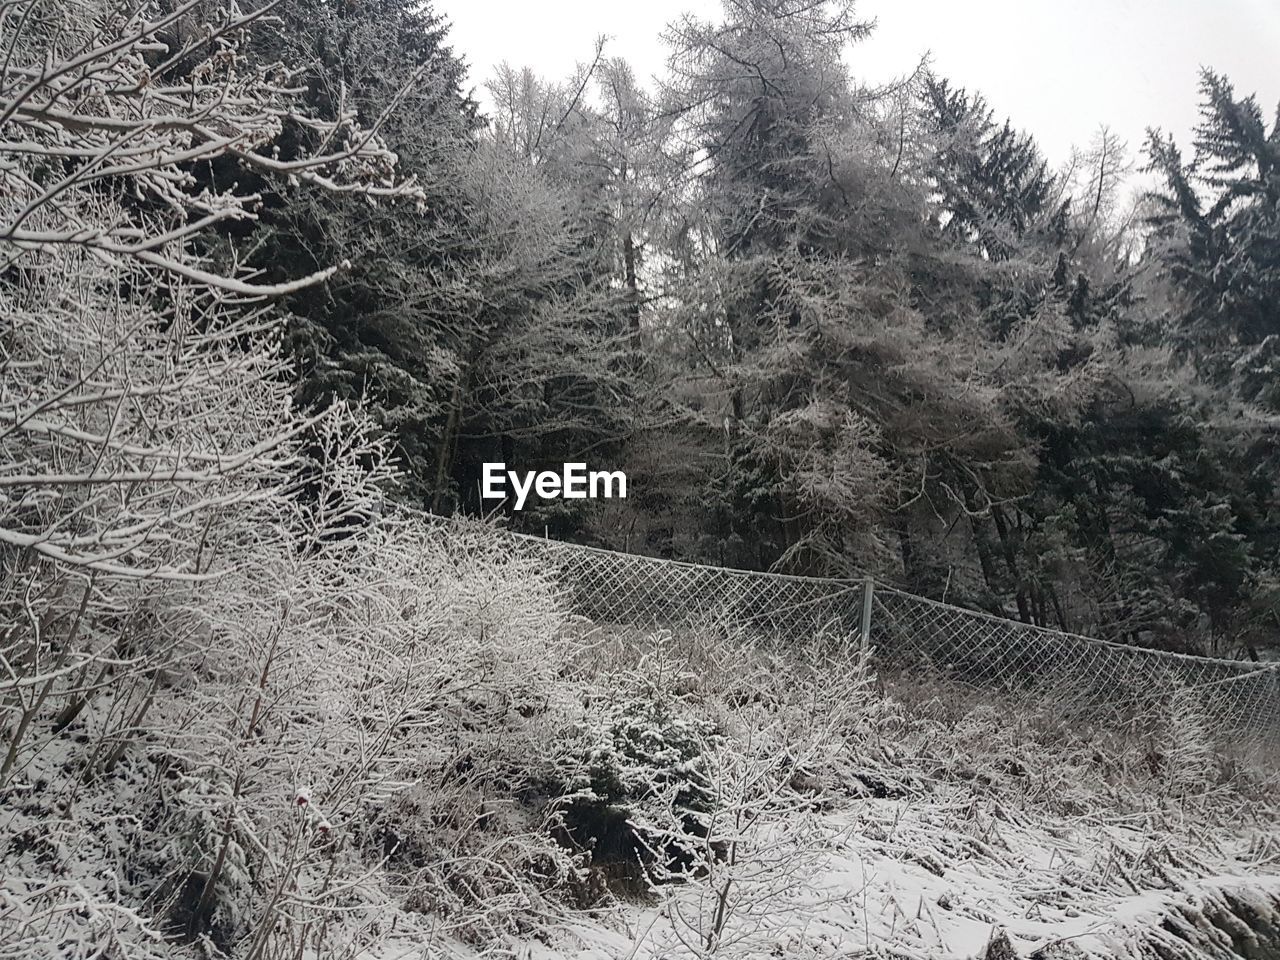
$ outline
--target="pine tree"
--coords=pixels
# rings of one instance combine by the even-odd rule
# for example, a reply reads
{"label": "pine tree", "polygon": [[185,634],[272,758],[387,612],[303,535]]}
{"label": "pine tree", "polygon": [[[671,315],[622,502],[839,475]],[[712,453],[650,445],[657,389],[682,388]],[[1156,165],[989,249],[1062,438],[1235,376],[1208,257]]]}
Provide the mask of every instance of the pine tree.
{"label": "pine tree", "polygon": [[1056,182],[1032,137],[1015,130],[1008,120],[998,125],[983,97],[952,86],[947,80],[927,75],[922,94],[925,128],[938,145],[931,173],[944,215],[943,235],[974,241],[986,256],[999,261],[1011,257],[1026,232],[1037,227],[1050,230],[1060,239],[1065,233],[1067,206],[1062,200],[1054,207]]}
{"label": "pine tree", "polygon": [[1149,196],[1154,209],[1150,217],[1153,251],[1175,286],[1188,298],[1188,306],[1177,327],[1180,348],[1214,356],[1208,372],[1220,379],[1229,376],[1232,363],[1280,332],[1280,122],[1273,122],[1270,131],[1254,96],[1237,99],[1228,79],[1206,69],[1201,78],[1202,101],[1193,159],[1187,163],[1171,138],[1153,129],[1148,137],[1149,168],[1164,179],[1164,189]]}

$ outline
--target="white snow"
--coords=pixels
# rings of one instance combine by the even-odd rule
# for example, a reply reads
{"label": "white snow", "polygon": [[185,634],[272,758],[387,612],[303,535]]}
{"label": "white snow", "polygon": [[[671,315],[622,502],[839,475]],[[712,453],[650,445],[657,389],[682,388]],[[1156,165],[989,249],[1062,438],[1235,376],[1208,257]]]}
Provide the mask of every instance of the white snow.
{"label": "white snow", "polygon": [[[993,937],[1003,931],[1020,956],[1054,944],[1067,943],[1091,957],[1132,957],[1132,945],[1158,924],[1168,908],[1227,889],[1280,899],[1280,864],[1253,859],[1248,838],[1159,836],[1129,827],[1079,821],[1055,823],[999,818],[979,803],[966,810],[908,801],[868,800],[820,819],[826,851],[805,864],[806,852],[798,849],[792,887],[775,895],[778,905],[751,928],[733,931],[741,939],[723,957],[857,958],[890,948],[895,956],[940,960],[982,957]],[[533,960],[605,960],[698,956],[670,906],[681,903],[686,919],[698,910],[696,889],[669,889],[655,904],[623,906],[613,915],[564,923],[551,943],[526,943],[515,955]],[[1217,849],[1212,863],[1204,860],[1208,848]]]}

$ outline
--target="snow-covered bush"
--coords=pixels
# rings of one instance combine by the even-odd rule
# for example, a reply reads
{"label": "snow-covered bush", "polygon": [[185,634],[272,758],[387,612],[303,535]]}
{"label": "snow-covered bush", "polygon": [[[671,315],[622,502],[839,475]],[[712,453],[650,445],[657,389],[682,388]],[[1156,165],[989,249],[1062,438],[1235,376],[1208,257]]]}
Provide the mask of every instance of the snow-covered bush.
{"label": "snow-covered bush", "polygon": [[683,881],[666,895],[665,908],[675,941],[668,946],[672,955],[698,957],[751,955],[768,949],[771,919],[808,901],[821,900],[809,884],[825,853],[825,841],[816,826],[817,813],[849,792],[860,749],[859,728],[871,701],[861,657],[845,636],[821,635],[781,648],[751,637],[748,632],[723,626],[696,634],[700,660],[726,666],[703,676],[701,696],[721,735],[715,744],[707,744],[710,809],[699,816],[698,833],[702,838],[692,862],[669,878]]}
{"label": "snow-covered bush", "polygon": [[1224,771],[1211,720],[1205,713],[1195,693],[1184,688],[1175,688],[1155,720],[1157,732],[1150,747],[1148,761],[1169,794],[1205,793],[1221,785]]}
{"label": "snow-covered bush", "polygon": [[622,633],[605,643],[590,687],[593,697],[579,726],[567,731],[555,773],[565,794],[558,803],[567,840],[588,852],[610,880],[642,880],[667,917],[670,937],[660,948],[668,956],[754,955],[769,916],[813,894],[807,882],[824,851],[814,817],[839,796],[849,793],[863,717],[872,703],[861,659],[843,637],[819,636],[790,648],[779,648],[740,626],[721,619],[640,638]]}
{"label": "snow-covered bush", "polygon": [[[709,749],[720,741],[714,723],[664,684],[664,667],[671,666],[646,656],[638,669],[624,673],[608,693],[592,701],[579,725],[567,732],[552,774],[560,827],[567,842],[590,853],[592,862],[613,880],[651,876],[654,868],[664,870],[690,862],[686,847],[697,838],[697,814],[708,812],[712,803]],[[667,637],[657,637],[657,660],[663,656]]]}
{"label": "snow-covered bush", "polygon": [[683,808],[704,810],[709,804],[706,745],[717,742],[718,736],[711,721],[695,716],[684,716],[677,705],[666,700],[651,688],[605,706],[605,720],[599,741],[591,746],[585,758],[586,788],[603,801],[615,803],[633,802],[670,792],[675,802]]}
{"label": "snow-covered bush", "polygon": [[[192,3],[121,4],[111,0],[23,0],[0,9],[6,53],[0,66],[0,316],[0,726],[0,806],[11,813],[0,836],[0,943],[30,954],[141,956],[158,951],[157,937],[202,941],[255,958],[317,946],[338,927],[366,922],[386,901],[339,827],[350,809],[398,789],[397,723],[412,725],[415,668],[435,665],[426,640],[389,630],[385,609],[367,611],[375,629],[364,635],[360,594],[384,530],[353,543],[352,532],[376,518],[387,457],[356,414],[341,407],[309,417],[295,411],[279,347],[282,321],[268,298],[330,275],[332,268],[280,285],[263,285],[239,269],[229,241],[212,261],[208,231],[255,216],[261,197],[239,184],[279,174],[386,199],[413,193],[393,179],[393,155],[347,117],[321,125],[299,111],[287,70],[251,66],[240,53],[266,13]],[[289,123],[316,128],[333,153],[283,161],[272,143]],[[313,778],[326,789],[317,803],[299,803]],[[213,166],[235,175],[199,182],[195,173]]]}
{"label": "snow-covered bush", "polygon": [[[557,667],[557,632],[563,616],[554,584],[530,561],[504,552],[481,530],[447,532],[385,517],[356,534],[318,548],[308,541],[248,577],[230,596],[261,598],[251,610],[238,605],[219,618],[219,662],[210,662],[161,727],[155,752],[173,770],[221,788],[191,802],[205,809],[206,839],[186,862],[174,858],[173,869],[202,875],[217,870],[211,889],[237,888],[236,862],[249,862],[258,898],[267,882],[269,909],[248,913],[233,929],[290,944],[332,917],[359,915],[358,907],[390,898],[441,914],[459,925],[505,922],[505,909],[519,913],[539,883],[525,878],[527,862],[559,855],[549,839],[520,840],[516,822],[500,815],[504,799],[518,791],[548,706],[545,696]],[[343,886],[381,861],[385,866],[361,893]],[[508,904],[488,895],[506,883]],[[485,803],[497,804],[499,816],[486,815]]]}
{"label": "snow-covered bush", "polygon": [[404,676],[406,713],[395,724],[403,741],[393,751],[403,762],[397,774],[406,789],[364,805],[354,826],[369,858],[385,857],[389,881],[405,895],[408,908],[430,913],[443,930],[480,941],[529,928],[552,911],[545,901],[559,890],[568,898],[580,898],[577,862],[548,835],[540,792],[541,772],[554,750],[555,732],[580,710],[573,688],[561,679],[573,650],[558,585],[538,559],[513,553],[483,525],[424,528],[412,518],[389,525],[404,540],[395,550],[374,546],[369,557],[389,577],[403,578],[392,588],[376,586],[396,632],[423,654]]}
{"label": "snow-covered bush", "polygon": [[[6,145],[0,167],[0,313],[6,320],[0,357],[0,653],[8,668],[0,683],[0,787],[14,784],[38,751],[47,725],[60,732],[93,703],[112,705],[95,721],[91,768],[110,768],[151,709],[155,691],[188,672],[209,624],[199,610],[219,579],[262,545],[270,548],[298,534],[289,494],[298,481],[302,436],[319,428],[353,438],[347,453],[377,461],[377,450],[362,450],[355,419],[339,411],[308,418],[294,412],[279,347],[281,324],[263,298],[328,277],[329,269],[286,285],[260,286],[229,263],[213,264],[197,251],[201,235],[221,224],[252,218],[261,198],[248,190],[198,183],[192,165],[220,161],[258,175],[288,173],[358,190],[395,194],[388,151],[343,120],[328,131],[347,144],[336,153],[283,163],[270,148],[285,122],[300,122],[284,71],[247,66],[239,49],[264,13],[176,4],[26,0],[0,10],[7,51],[0,68],[0,115]],[[377,468],[345,494],[357,504],[381,478]]]}

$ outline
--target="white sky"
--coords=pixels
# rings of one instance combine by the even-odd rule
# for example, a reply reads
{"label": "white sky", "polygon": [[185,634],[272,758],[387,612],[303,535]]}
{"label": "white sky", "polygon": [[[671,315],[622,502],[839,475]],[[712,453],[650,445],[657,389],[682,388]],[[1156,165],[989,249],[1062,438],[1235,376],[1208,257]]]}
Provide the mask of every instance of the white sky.
{"label": "white sky", "polygon": [[[891,0],[861,0],[859,16],[879,23],[873,37],[853,49],[848,60],[856,77],[875,82],[909,72],[924,53],[931,53],[935,70],[959,84],[982,92],[998,113],[1034,134],[1053,165],[1065,162],[1073,145],[1086,146],[1101,123],[1109,124],[1137,155],[1149,125],[1174,132],[1187,155],[1196,115],[1198,69],[1202,64],[1227,74],[1239,94],[1256,93],[1269,120],[1280,101],[1280,2],[1276,0]],[[628,59],[642,78],[661,71],[666,52],[658,37],[665,24],[686,10],[719,19],[719,0],[634,0],[599,4],[583,0],[434,0],[433,8],[452,22],[451,44],[471,67],[469,83],[480,97],[493,67],[505,60],[551,78],[567,77],[577,61],[589,59],[596,35],[611,37],[605,52]]]}

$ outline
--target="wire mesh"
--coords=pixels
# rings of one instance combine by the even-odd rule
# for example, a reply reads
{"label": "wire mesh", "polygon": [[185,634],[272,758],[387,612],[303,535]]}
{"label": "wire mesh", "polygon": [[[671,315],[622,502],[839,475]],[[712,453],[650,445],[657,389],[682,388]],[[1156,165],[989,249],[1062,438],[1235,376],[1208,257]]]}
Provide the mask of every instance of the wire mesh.
{"label": "wire mesh", "polygon": [[1125,723],[1168,710],[1172,696],[1194,704],[1221,738],[1249,742],[1280,743],[1280,664],[1209,658],[1138,648],[1022,623],[924,598],[876,582],[873,586],[869,636],[862,637],[866,582],[743,571],[628,554],[496,530],[493,535],[509,539],[512,549],[533,553],[559,578],[573,612],[602,626],[647,630],[722,619],[786,642],[828,631],[850,639],[877,668],[940,675],[972,687],[1042,699],[1050,696],[1070,714],[1097,722]]}

